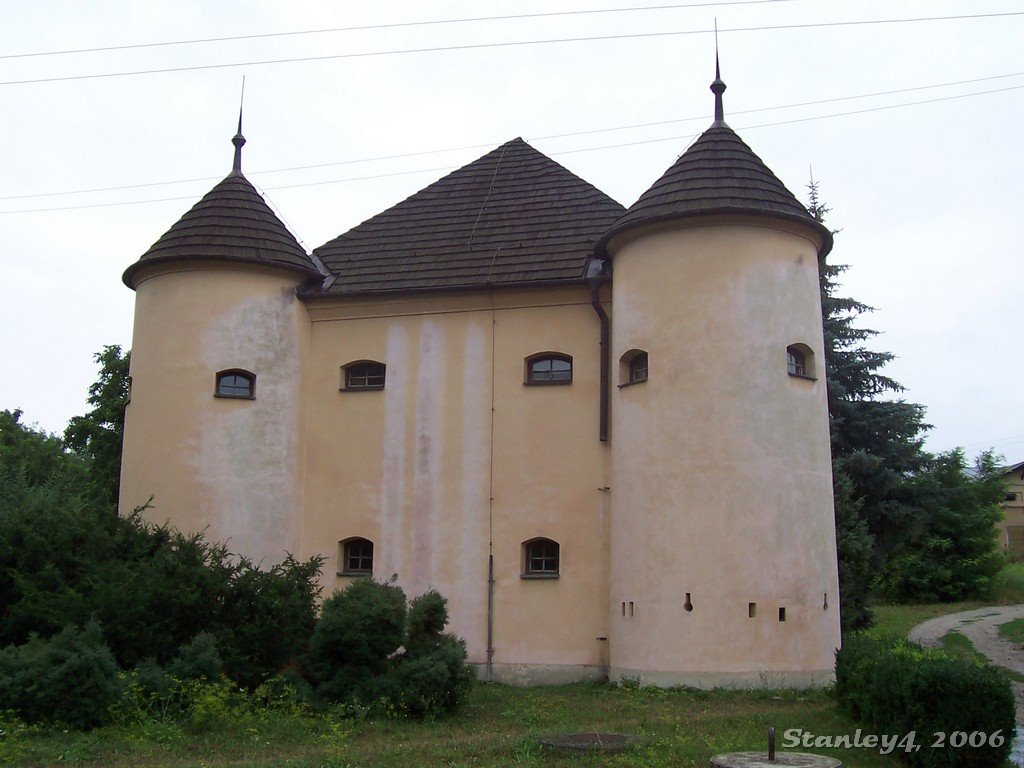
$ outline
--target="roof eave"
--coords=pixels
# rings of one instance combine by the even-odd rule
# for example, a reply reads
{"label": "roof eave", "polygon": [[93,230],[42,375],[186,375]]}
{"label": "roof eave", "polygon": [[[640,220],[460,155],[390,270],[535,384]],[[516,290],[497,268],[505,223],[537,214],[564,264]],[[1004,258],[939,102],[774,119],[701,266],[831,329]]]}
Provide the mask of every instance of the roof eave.
{"label": "roof eave", "polygon": [[185,256],[177,255],[157,256],[138,260],[127,268],[122,275],[122,282],[129,288],[135,291],[136,285],[133,278],[142,270],[154,266],[161,266],[174,263],[208,263],[225,262],[233,264],[245,264],[299,274],[306,278],[314,277],[321,281],[324,277],[311,263],[309,268],[264,260],[254,257],[217,255],[205,256],[197,254]]}
{"label": "roof eave", "polygon": [[614,238],[625,233],[653,225],[674,221],[710,217],[751,217],[780,220],[797,224],[806,228],[818,235],[822,242],[818,250],[818,260],[823,260],[833,248],[833,234],[825,226],[811,218],[783,211],[767,211],[762,208],[750,207],[728,206],[724,207],[669,213],[628,220],[614,225],[599,238],[594,249],[598,255],[612,257],[606,248]]}

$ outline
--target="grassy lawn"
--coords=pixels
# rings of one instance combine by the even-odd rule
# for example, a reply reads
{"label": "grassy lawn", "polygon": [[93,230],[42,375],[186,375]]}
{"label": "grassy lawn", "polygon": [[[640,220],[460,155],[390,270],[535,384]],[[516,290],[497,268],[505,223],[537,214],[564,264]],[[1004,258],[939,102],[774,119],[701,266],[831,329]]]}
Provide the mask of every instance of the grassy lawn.
{"label": "grassy lawn", "polygon": [[[193,732],[176,725],[155,723],[128,728],[108,727],[86,734],[42,729],[16,732],[0,738],[0,764],[14,766],[86,765],[119,766],[248,766],[417,768],[421,766],[594,766],[707,766],[710,756],[724,751],[765,750],[767,726],[778,728],[780,750],[785,729],[799,728],[817,735],[853,734],[857,726],[838,710],[828,691],[767,691],[739,692],[619,688],[596,683],[522,689],[496,685],[478,685],[465,711],[454,718],[424,723],[396,720],[350,720],[290,715],[231,718],[204,732]],[[616,755],[563,756],[542,751],[538,738],[543,735],[594,730],[639,735],[643,742],[631,751]],[[896,758],[867,749],[814,750],[864,768],[895,768]]]}
{"label": "grassy lawn", "polygon": [[[85,733],[7,723],[0,712],[0,765],[28,767],[62,765],[189,768],[239,767],[254,768],[376,768],[550,766],[598,768],[602,766],[683,766],[704,768],[712,755],[726,751],[765,750],[767,727],[776,726],[781,750],[785,731],[796,728],[819,736],[853,734],[858,726],[838,709],[829,691],[702,691],[690,689],[628,689],[598,683],[523,689],[497,685],[477,685],[465,710],[453,718],[423,723],[393,719],[352,719],[279,713],[237,714],[213,720],[201,731],[171,722],[151,722],[130,726],[111,726]],[[932,605],[876,606],[876,633],[905,636],[913,625],[940,615],[996,604],[1024,602],[1024,564],[1013,564],[998,577],[993,601]],[[641,744],[630,751],[616,755],[569,756],[545,752],[538,742],[543,735],[596,731],[623,733],[641,737]],[[831,755],[857,768],[896,768],[897,758],[867,749],[814,748],[808,751]],[[966,636],[951,632],[944,640],[945,648],[963,656],[977,655]],[[1024,643],[1024,621],[1010,623],[1005,631]]]}
{"label": "grassy lawn", "polygon": [[1024,619],[1017,619],[999,626],[999,634],[1004,637],[1016,643],[1024,644]]}

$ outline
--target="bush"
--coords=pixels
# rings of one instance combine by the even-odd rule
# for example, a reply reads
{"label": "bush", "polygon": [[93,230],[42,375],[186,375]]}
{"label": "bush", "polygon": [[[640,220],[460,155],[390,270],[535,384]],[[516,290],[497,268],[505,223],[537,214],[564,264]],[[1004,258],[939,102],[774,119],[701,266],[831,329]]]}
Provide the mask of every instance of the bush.
{"label": "bush", "polygon": [[121,691],[117,666],[109,649],[103,644],[100,625],[91,621],[83,630],[69,626],[47,641],[35,636],[22,646],[9,646],[0,652],[0,710],[12,710],[28,723],[50,721],[84,729],[95,727],[109,721],[109,709],[119,698]]}
{"label": "bush", "polygon": [[315,700],[321,706],[339,703],[352,706],[399,712],[416,717],[438,716],[456,710],[464,701],[475,678],[467,666],[465,646],[461,640],[443,632],[448,617],[445,598],[433,590],[413,600],[407,611],[404,592],[398,586],[361,579],[325,601],[322,614],[311,639],[305,665],[314,689]]}
{"label": "bush", "polygon": [[[1015,702],[1009,682],[994,668],[984,663],[958,658],[941,651],[922,648],[905,640],[889,641],[855,635],[846,639],[836,658],[836,696],[850,714],[879,733],[898,734],[916,732],[921,748],[916,751],[900,751],[901,758],[911,766],[981,768],[1002,765],[1008,756],[1015,731]],[[985,734],[985,743],[978,747],[966,745],[956,749],[949,745],[954,732]],[[945,733],[946,740],[944,748],[932,748],[933,733]]]}
{"label": "bush", "polygon": [[405,593],[396,585],[379,583],[368,579],[358,579],[344,590],[336,592],[323,603],[321,614],[309,643],[306,665],[317,699],[324,703],[353,700],[365,702],[376,699],[380,693],[380,677],[389,671],[391,656],[402,646],[406,616]]}

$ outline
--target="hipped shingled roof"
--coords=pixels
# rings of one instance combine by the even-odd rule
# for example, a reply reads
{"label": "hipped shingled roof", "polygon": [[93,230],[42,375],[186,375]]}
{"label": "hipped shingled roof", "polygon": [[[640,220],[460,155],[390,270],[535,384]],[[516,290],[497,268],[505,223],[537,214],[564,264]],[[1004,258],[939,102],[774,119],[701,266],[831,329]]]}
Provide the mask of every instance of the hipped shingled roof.
{"label": "hipped shingled roof", "polygon": [[586,262],[598,237],[625,211],[621,205],[517,137],[313,251],[336,278],[327,288],[303,293],[309,297],[501,286],[551,284],[582,281]]}
{"label": "hipped shingled roof", "polygon": [[158,263],[176,261],[228,261],[260,264],[295,271],[308,276],[321,276],[314,263],[250,182],[238,171],[232,171],[185,214],[136,262],[125,271],[122,280],[130,287],[135,288],[134,277],[141,268]]}

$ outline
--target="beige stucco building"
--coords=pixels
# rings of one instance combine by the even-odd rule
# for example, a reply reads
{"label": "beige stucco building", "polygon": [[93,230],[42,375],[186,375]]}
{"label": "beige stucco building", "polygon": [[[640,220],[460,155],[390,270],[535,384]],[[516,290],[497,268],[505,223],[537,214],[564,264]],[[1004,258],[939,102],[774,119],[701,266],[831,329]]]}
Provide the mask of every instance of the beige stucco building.
{"label": "beige stucco building", "polygon": [[397,580],[411,595],[435,587],[450,599],[451,624],[484,676],[518,683],[632,677],[649,684],[738,685],[812,685],[829,680],[839,639],[839,607],[818,270],[832,238],[723,120],[721,80],[715,77],[716,121],[629,210],[517,138],[307,254],[241,173],[241,125],[233,170],[124,273],[137,298],[121,488],[122,512],[153,498],[150,518],[229,542],[232,549],[272,564],[288,553],[326,558],[323,585],[330,591],[360,576]]}
{"label": "beige stucco building", "polygon": [[1001,539],[1004,548],[1010,555],[1017,556],[1024,555],[1024,462],[1019,462],[1004,469],[1005,493],[1001,505],[1003,514],[999,524]]}

